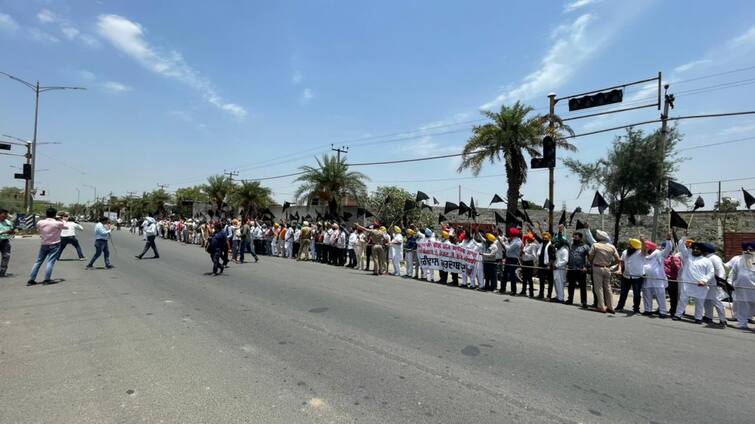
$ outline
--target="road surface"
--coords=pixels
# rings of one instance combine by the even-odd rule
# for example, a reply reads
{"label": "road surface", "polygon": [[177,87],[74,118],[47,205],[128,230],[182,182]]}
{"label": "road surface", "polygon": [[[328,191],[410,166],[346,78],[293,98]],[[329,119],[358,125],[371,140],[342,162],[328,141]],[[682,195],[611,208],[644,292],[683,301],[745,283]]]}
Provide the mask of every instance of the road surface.
{"label": "road surface", "polygon": [[[114,270],[84,271],[84,261],[60,261],[54,275],[66,281],[51,286],[24,286],[39,240],[14,240],[10,272],[17,274],[0,282],[0,423],[354,423],[636,422],[640,423],[751,422],[755,413],[755,333],[621,314],[613,316],[522,298],[476,292],[322,265],[265,257],[255,264],[232,265],[223,276],[212,277],[209,256],[200,248],[159,240],[160,260],[135,260],[144,242],[124,230],[115,234]],[[87,254],[92,254],[91,229],[80,236]],[[74,258],[70,247],[63,259]]]}

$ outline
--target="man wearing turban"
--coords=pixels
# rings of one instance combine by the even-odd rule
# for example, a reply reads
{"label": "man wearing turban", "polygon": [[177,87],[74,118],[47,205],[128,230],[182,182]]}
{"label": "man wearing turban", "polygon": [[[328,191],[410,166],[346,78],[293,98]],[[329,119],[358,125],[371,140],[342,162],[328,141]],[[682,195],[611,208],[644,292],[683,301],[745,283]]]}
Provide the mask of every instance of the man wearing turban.
{"label": "man wearing turban", "polygon": [[714,271],[714,275],[712,279],[708,281],[708,291],[707,296],[704,302],[704,314],[703,321],[709,322],[713,322],[713,309],[717,311],[720,327],[726,327],[727,325],[724,306],[722,300],[728,296],[717,283],[725,281],[726,273],[722,259],[716,253],[716,246],[711,243],[703,243],[702,246],[704,256],[712,261]]}
{"label": "man wearing turban", "polygon": [[650,241],[645,241],[644,246],[644,268],[645,281],[642,289],[642,293],[644,302],[644,310],[643,315],[652,315],[653,311],[653,298],[655,298],[659,306],[659,314],[661,318],[666,318],[668,313],[666,304],[665,291],[668,281],[664,266],[666,258],[673,252],[673,244],[672,235],[669,231],[662,250],[658,250],[656,244]]}
{"label": "man wearing turban", "polygon": [[504,274],[501,280],[501,284],[500,293],[503,294],[506,290],[507,282],[510,282],[511,288],[511,295],[514,296],[517,294],[516,289],[516,284],[517,280],[516,271],[519,265],[522,252],[522,241],[520,237],[520,229],[513,227],[508,229],[508,238],[503,238],[502,244],[505,250],[505,263]]}
{"label": "man wearing turban", "polygon": [[640,313],[641,291],[643,283],[644,263],[644,256],[641,251],[642,243],[639,239],[628,239],[628,245],[627,249],[623,251],[620,260],[620,268],[622,275],[619,300],[615,311],[623,311],[626,301],[628,297],[628,293],[631,287],[633,294],[633,313]]}
{"label": "man wearing turban", "polygon": [[393,268],[393,276],[400,276],[401,268],[401,262],[403,259],[403,248],[404,240],[401,228],[397,226],[393,226],[393,236],[390,242],[390,258],[392,262]]}
{"label": "man wearing turban", "polygon": [[708,290],[708,283],[715,275],[714,267],[710,259],[706,258],[703,254],[702,247],[702,243],[692,243],[691,248],[687,246],[687,241],[686,237],[682,237],[679,242],[679,251],[683,264],[682,272],[679,277],[680,291],[680,296],[673,320],[680,320],[685,310],[690,297],[694,299],[695,307],[694,311],[695,323],[702,323],[704,300],[706,299]]}
{"label": "man wearing turban", "polygon": [[734,257],[725,265],[731,269],[731,271],[728,277],[728,282],[735,288],[732,294],[734,305],[734,309],[737,322],[737,328],[743,329],[747,329],[748,320],[752,318],[755,314],[755,268],[753,259],[755,256],[755,241],[749,241],[742,244],[742,254]]}

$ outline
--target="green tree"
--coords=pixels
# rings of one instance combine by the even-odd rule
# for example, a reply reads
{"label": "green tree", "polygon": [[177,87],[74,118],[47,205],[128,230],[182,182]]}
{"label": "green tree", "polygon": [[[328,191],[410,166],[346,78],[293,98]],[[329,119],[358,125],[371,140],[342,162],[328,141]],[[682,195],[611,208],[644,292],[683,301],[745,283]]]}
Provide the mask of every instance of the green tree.
{"label": "green tree", "polygon": [[0,207],[4,208],[14,213],[19,212],[26,212],[23,210],[24,198],[24,190],[16,187],[11,187],[9,186],[0,188]]}
{"label": "green tree", "polygon": [[147,208],[146,212],[152,214],[159,216],[165,216],[168,212],[167,206],[172,200],[171,195],[163,189],[159,189],[145,194],[146,208]]}
{"label": "green tree", "polygon": [[380,186],[375,192],[371,193],[367,202],[367,207],[383,225],[387,226],[398,225],[404,226],[414,223],[420,228],[433,227],[437,221],[437,216],[433,211],[426,208],[416,208],[411,210],[404,214],[404,207],[406,200],[414,201],[417,196],[399,187],[393,186]]}
{"label": "green tree", "polygon": [[234,188],[234,183],[230,177],[223,175],[216,175],[208,177],[207,182],[203,187],[204,192],[215,206],[218,212],[223,209],[223,204],[226,202],[227,198],[232,192]]}
{"label": "green tree", "polygon": [[338,215],[344,198],[349,197],[357,201],[367,197],[367,191],[365,181],[370,179],[362,172],[350,171],[343,157],[340,161],[334,156],[324,154],[321,159],[316,157],[318,167],[306,166],[299,167],[303,173],[294,181],[302,183],[295,192],[295,196],[300,204],[310,204],[314,198],[327,202],[330,215]]}
{"label": "green tree", "polygon": [[476,177],[487,160],[492,164],[503,161],[507,182],[507,209],[514,214],[518,208],[521,187],[527,180],[528,166],[525,154],[535,158],[541,156],[540,148],[544,135],[551,135],[556,141],[557,147],[570,151],[576,151],[575,147],[563,138],[565,133],[573,136],[573,130],[558,117],[554,117],[554,128],[548,126],[548,118],[540,115],[530,116],[533,108],[517,102],[512,106],[502,105],[499,112],[486,111],[482,112],[491,122],[473,128],[473,133],[463,149],[462,162],[457,171],[461,172],[469,168]]}
{"label": "green tree", "polygon": [[175,193],[176,205],[177,211],[178,209],[183,216],[191,216],[192,212],[192,206],[188,202],[205,202],[209,201],[209,198],[203,190],[203,186],[199,185],[194,185],[196,186],[177,188]]}
{"label": "green tree", "polygon": [[593,162],[582,162],[572,159],[563,160],[565,164],[579,179],[583,188],[603,189],[611,213],[615,218],[614,231],[614,239],[618,244],[620,233],[620,220],[623,215],[638,215],[647,214],[650,210],[663,197],[663,191],[659,190],[658,181],[664,181],[671,177],[676,168],[674,148],[681,139],[681,134],[674,128],[668,131],[665,154],[662,159],[657,151],[660,140],[660,129],[648,134],[630,127],[624,136],[617,136],[607,157]]}
{"label": "green tree", "polygon": [[231,203],[234,207],[243,209],[245,216],[256,216],[259,209],[270,207],[273,202],[271,189],[263,186],[257,181],[245,181],[235,188],[230,197]]}
{"label": "green tree", "polygon": [[740,204],[739,200],[729,197],[723,197],[720,203],[717,200],[715,203],[715,210],[727,213],[736,211]]}

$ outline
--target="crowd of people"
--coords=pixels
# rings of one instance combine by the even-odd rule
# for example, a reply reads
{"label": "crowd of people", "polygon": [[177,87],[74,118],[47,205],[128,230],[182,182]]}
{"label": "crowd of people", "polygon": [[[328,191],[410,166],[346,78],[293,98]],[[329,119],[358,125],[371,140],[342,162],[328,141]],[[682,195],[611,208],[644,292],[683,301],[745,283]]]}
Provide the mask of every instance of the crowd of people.
{"label": "crowd of people", "polygon": [[[747,328],[755,313],[755,241],[742,243],[742,253],[724,263],[713,244],[696,241],[669,232],[660,244],[640,239],[630,239],[621,254],[606,232],[589,228],[569,234],[562,224],[554,234],[539,228],[495,230],[485,233],[466,227],[419,228],[415,225],[386,227],[376,222],[369,226],[340,224],[335,222],[265,223],[250,219],[176,220],[147,218],[130,221],[130,232],[143,236],[146,242],[143,252],[135,257],[141,260],[150,249],[158,259],[157,238],[202,246],[211,257],[213,275],[222,274],[230,262],[243,263],[248,253],[258,262],[259,254],[357,269],[379,276],[387,274],[464,288],[540,299],[563,304],[580,303],[582,308],[589,309],[588,276],[592,284],[592,309],[601,313],[625,312],[681,320],[689,302],[694,302],[694,323],[714,322],[714,311],[720,327],[727,327],[724,300],[730,300],[738,328]],[[80,261],[86,260],[76,235],[83,227],[51,207],[36,225],[41,239],[40,249],[26,285],[35,285],[41,266],[47,261],[43,284],[50,284],[55,263],[68,245],[72,245]],[[421,257],[419,246],[426,241],[459,246],[476,255],[472,265],[459,267],[456,272],[438,270]],[[106,270],[111,268],[109,246],[111,232],[118,227],[102,216],[94,230],[95,253],[85,267],[92,270],[96,260],[103,255]],[[0,277],[5,277],[10,257],[10,241],[16,232],[6,210],[0,209]],[[618,280],[618,301],[613,303],[614,280]],[[626,304],[632,291],[631,310]]]}
{"label": "crowd of people", "polygon": [[[415,225],[387,228],[376,222],[368,227],[331,222],[301,223],[276,222],[270,224],[249,219],[203,220],[156,220],[149,218],[131,221],[131,232],[142,234],[146,231],[156,237],[204,247],[211,256],[214,274],[221,274],[230,261],[242,263],[247,252],[257,261],[259,255],[274,256],[301,261],[310,261],[362,270],[378,276],[387,274],[465,288],[540,299],[563,304],[580,303],[582,308],[591,308],[600,313],[624,312],[681,320],[691,299],[694,304],[694,323],[713,322],[716,317],[720,327],[727,326],[723,301],[730,299],[738,328],[746,328],[755,313],[755,272],[753,268],[755,241],[743,243],[741,254],[724,263],[713,244],[695,241],[669,232],[660,244],[640,239],[628,239],[626,248],[620,252],[605,231],[587,228],[573,232],[570,237],[562,224],[554,234],[539,228],[492,230],[486,233],[475,231],[470,227],[419,228]],[[417,246],[426,240],[461,246],[480,254],[477,265],[455,272],[436,271],[420,261]],[[613,285],[618,279],[618,300],[614,304]],[[588,278],[592,284],[592,302],[588,301]],[[630,290],[632,294],[631,310],[627,305]],[[155,243],[148,240],[145,250]]]}

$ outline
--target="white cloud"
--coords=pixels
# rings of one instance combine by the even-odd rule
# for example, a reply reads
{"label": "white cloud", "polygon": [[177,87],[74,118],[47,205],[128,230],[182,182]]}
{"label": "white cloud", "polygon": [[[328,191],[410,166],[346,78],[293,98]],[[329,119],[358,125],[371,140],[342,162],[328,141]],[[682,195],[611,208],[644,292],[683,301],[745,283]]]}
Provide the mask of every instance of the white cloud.
{"label": "white cloud", "polygon": [[702,60],[698,60],[692,61],[676,67],[673,72],[680,73],[686,72],[688,71],[699,66],[711,63],[711,60],[707,59],[700,59]]}
{"label": "white cloud", "polygon": [[73,40],[74,39],[78,36],[80,35],[80,31],[76,28],[68,24],[62,24],[61,27],[61,31],[69,40]]}
{"label": "white cloud", "polygon": [[78,73],[79,75],[83,80],[92,81],[96,79],[96,75],[93,73],[87,70],[80,70]]}
{"label": "white cloud", "polygon": [[303,77],[302,73],[298,70],[295,70],[292,76],[292,78],[291,82],[295,85],[300,83],[303,81]]}
{"label": "white cloud", "polygon": [[102,87],[107,91],[113,93],[120,93],[132,91],[132,88],[128,86],[118,82],[112,81],[108,81],[104,83],[103,82]]}
{"label": "white cloud", "polygon": [[314,93],[312,89],[310,88],[305,88],[302,92],[300,99],[301,103],[305,104],[311,101],[314,97]]}
{"label": "white cloud", "polygon": [[29,28],[29,36],[32,40],[41,42],[45,42],[56,43],[60,41],[58,38],[36,27]]}
{"label": "white cloud", "polygon": [[40,22],[44,24],[56,22],[58,19],[56,14],[48,9],[43,9],[37,14],[37,18]]}
{"label": "white cloud", "polygon": [[19,26],[16,22],[11,16],[6,14],[0,13],[0,31],[9,33],[14,34],[18,30]]}
{"label": "white cloud", "polygon": [[541,68],[526,76],[520,84],[503,92],[493,100],[482,105],[479,109],[488,110],[507,102],[530,99],[537,95],[544,94],[553,89],[570,78],[577,68],[602,46],[604,39],[594,35],[587,38],[586,34],[590,24],[595,18],[590,14],[583,14],[566,27],[556,30],[554,34],[562,37],[557,39],[542,60]]}
{"label": "white cloud", "polygon": [[100,41],[91,35],[82,33],[83,34],[80,34],[78,38],[81,42],[90,47],[100,47],[101,45]]}
{"label": "white cloud", "polygon": [[587,6],[593,4],[597,3],[601,0],[574,0],[564,5],[564,13],[568,13]]}
{"label": "white cloud", "polygon": [[195,70],[187,64],[179,52],[173,51],[162,53],[149,44],[145,37],[146,31],[140,24],[117,15],[100,15],[97,24],[99,34],[111,43],[114,47],[140,63],[144,67],[162,76],[182,82],[196,91],[209,103],[239,119],[243,119],[248,115],[244,107],[236,104],[227,102],[219,96],[210,81],[203,77]]}
{"label": "white cloud", "polygon": [[728,128],[721,132],[722,135],[749,134],[751,134],[755,129],[755,122],[750,122],[750,123],[734,126]]}
{"label": "white cloud", "polygon": [[755,26],[751,26],[746,32],[730,41],[730,46],[738,46],[754,44],[755,42]]}

